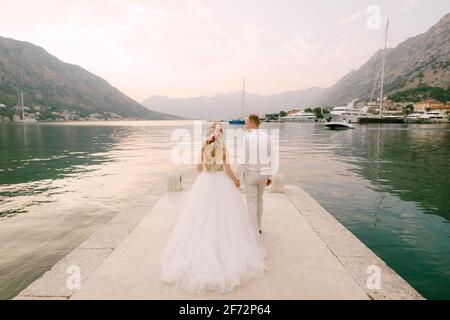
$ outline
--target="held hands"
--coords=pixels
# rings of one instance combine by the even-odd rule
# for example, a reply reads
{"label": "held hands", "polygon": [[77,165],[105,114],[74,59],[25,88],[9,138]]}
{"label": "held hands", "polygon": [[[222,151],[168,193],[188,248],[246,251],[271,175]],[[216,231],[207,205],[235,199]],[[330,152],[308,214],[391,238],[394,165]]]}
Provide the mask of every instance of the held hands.
{"label": "held hands", "polygon": [[[234,182],[235,186],[238,188],[240,188],[241,184],[239,179],[236,179]],[[267,188],[268,187],[271,186],[272,182],[272,179],[268,179],[266,183]]]}

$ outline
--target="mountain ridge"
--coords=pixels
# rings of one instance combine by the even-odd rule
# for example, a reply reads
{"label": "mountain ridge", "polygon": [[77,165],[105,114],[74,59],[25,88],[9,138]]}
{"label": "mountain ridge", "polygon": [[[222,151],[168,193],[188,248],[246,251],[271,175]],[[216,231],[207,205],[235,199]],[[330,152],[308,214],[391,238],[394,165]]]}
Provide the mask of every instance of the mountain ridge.
{"label": "mountain ridge", "polygon": [[[399,92],[425,86],[445,88],[450,87],[450,12],[425,32],[408,38],[392,48],[388,48],[386,54],[385,79],[385,91],[387,97]],[[326,107],[344,105],[354,99],[369,100],[373,89],[382,51],[380,48],[367,61],[358,68],[350,71],[342,77],[333,85],[327,88],[319,88],[315,87],[307,89],[283,92],[275,95],[258,95],[257,99],[252,98],[253,94],[248,94],[245,99],[249,106],[248,111],[259,113],[286,111],[287,108],[303,108],[321,106]],[[209,106],[218,106],[217,109],[230,109],[226,112],[221,111],[217,112],[205,106],[206,102],[199,103],[201,97],[172,99],[166,97],[158,99],[151,97],[143,101],[143,105],[154,110],[166,110],[172,113],[188,117],[219,118],[227,118],[240,116],[240,93],[230,93],[223,96],[239,96],[239,99],[233,98],[228,105],[216,99],[217,95],[209,97],[203,97]],[[374,99],[378,98],[379,88],[379,82],[374,91]],[[290,95],[290,100],[282,98]],[[250,100],[246,100],[248,95]]]}
{"label": "mountain ridge", "polygon": [[64,62],[49,53],[43,48],[26,41],[20,41],[0,36],[0,102],[10,107],[17,103],[19,92],[23,88],[25,99],[27,104],[48,106],[52,111],[70,110],[85,115],[96,113],[113,113],[125,118],[154,119],[173,119],[178,117],[150,110],[127,96],[104,79],[88,71],[77,65]]}
{"label": "mountain ridge", "polygon": [[[170,98],[160,95],[151,97],[143,101],[142,104],[157,111],[161,110],[184,117],[189,118],[227,119],[241,116],[242,94],[240,91],[224,94],[216,94],[212,96],[201,96],[186,98]],[[246,92],[245,99],[245,108],[244,113],[267,113],[278,112],[284,109],[294,108],[298,107],[298,100],[309,101],[312,103],[318,98],[324,89],[314,87],[295,91],[288,91],[278,94],[266,95],[262,95]],[[210,106],[214,106],[214,111]]]}
{"label": "mountain ridge", "polygon": [[[450,69],[448,64],[450,60],[450,12],[442,17],[439,21],[425,32],[407,39],[403,41],[393,48],[388,48],[386,54],[385,79],[385,91],[387,95],[425,85],[445,88],[450,86]],[[377,63],[381,58],[382,50],[378,50],[369,60],[357,69],[352,70],[335,83],[332,87],[326,89],[323,96],[319,99],[318,104],[330,104],[334,102],[340,105],[354,98],[369,99],[374,86],[378,64]],[[375,90],[380,90],[378,84]]]}

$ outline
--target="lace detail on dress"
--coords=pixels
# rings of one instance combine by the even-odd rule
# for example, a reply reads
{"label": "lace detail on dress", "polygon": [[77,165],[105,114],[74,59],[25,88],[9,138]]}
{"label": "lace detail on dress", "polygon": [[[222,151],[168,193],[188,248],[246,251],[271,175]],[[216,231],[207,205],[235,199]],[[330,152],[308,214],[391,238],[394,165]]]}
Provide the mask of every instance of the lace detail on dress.
{"label": "lace detail on dress", "polygon": [[225,158],[224,147],[222,139],[217,139],[214,143],[205,143],[202,150],[202,165],[203,169],[207,172],[220,172],[224,170],[223,166]]}

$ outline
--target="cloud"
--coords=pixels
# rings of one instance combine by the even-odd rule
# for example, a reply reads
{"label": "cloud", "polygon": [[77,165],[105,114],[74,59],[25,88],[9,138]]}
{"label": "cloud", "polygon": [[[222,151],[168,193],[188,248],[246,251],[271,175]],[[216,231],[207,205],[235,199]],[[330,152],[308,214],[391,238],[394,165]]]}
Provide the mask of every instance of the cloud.
{"label": "cloud", "polygon": [[364,9],[357,12],[345,17],[341,19],[340,20],[338,24],[339,26],[343,26],[365,15],[366,15],[366,9]]}
{"label": "cloud", "polygon": [[187,3],[187,8],[188,6],[190,12],[199,18],[209,20],[207,19],[211,19],[212,16],[210,12],[205,6],[201,4],[199,0],[188,0]]}
{"label": "cloud", "polygon": [[[243,74],[247,76],[254,92],[269,93],[313,85],[326,86],[351,69],[357,67],[378,48],[378,33],[368,33],[364,23],[366,11],[360,1],[283,1],[282,5],[275,0],[259,2],[232,0],[225,1],[187,0],[42,0],[38,1],[20,0],[1,0],[0,21],[1,35],[31,42],[44,48],[62,60],[79,65],[104,78],[123,91],[140,101],[153,93],[179,97],[188,95],[213,94],[219,91],[226,92],[235,89]],[[396,24],[407,25],[419,19],[423,25],[432,18],[419,10],[417,3],[425,3],[420,0],[386,0],[394,10],[409,10],[407,15],[397,17]],[[406,27],[398,37],[409,36],[416,32]],[[440,11],[442,6],[430,1],[430,11]]]}
{"label": "cloud", "polygon": [[304,65],[309,63],[313,60],[315,55],[314,53],[319,48],[318,44],[313,41],[311,33],[306,33],[304,36],[302,35],[296,37],[287,42],[283,43],[283,47],[286,53],[287,53],[287,57],[285,57],[281,60],[285,63],[292,63],[296,65]]}
{"label": "cloud", "polygon": [[395,3],[399,5],[404,9],[408,9],[416,6],[421,0],[393,0],[394,2]]}

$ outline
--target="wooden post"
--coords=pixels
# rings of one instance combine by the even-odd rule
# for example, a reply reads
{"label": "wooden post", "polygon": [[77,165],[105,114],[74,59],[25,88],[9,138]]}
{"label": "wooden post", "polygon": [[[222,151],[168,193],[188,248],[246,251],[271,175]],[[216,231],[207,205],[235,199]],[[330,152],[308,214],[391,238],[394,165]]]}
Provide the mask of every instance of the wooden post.
{"label": "wooden post", "polygon": [[177,192],[182,190],[182,177],[180,173],[169,173],[167,177],[167,188],[168,192]]}
{"label": "wooden post", "polygon": [[284,176],[282,175],[275,175],[272,177],[272,181],[271,192],[274,193],[284,193]]}

